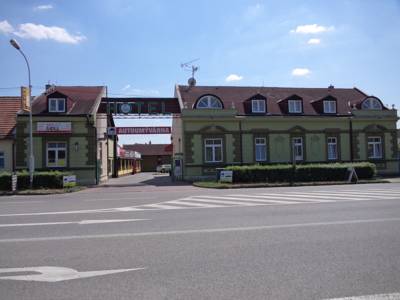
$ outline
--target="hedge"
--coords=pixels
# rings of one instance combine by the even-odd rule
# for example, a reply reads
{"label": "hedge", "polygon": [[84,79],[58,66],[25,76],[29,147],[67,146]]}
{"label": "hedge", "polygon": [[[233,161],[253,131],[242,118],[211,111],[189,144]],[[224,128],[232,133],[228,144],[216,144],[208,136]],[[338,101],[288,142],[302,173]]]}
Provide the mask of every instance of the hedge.
{"label": "hedge", "polygon": [[294,167],[293,165],[289,164],[267,165],[235,166],[228,167],[223,170],[233,170],[233,183],[266,182],[287,182],[334,181],[342,181],[346,179],[349,167],[354,167],[359,179],[368,179],[373,178],[376,174],[376,167],[373,163],[365,162],[359,163],[343,163],[321,164],[299,164]]}
{"label": "hedge", "polygon": [[[55,189],[59,188],[63,188],[63,176],[73,175],[69,172],[53,171],[49,171],[45,172],[35,172],[33,180],[33,189],[46,188]],[[21,172],[17,172],[17,190],[22,190],[30,188],[30,179],[29,174],[26,170]],[[0,190],[11,190],[11,173],[0,173]]]}

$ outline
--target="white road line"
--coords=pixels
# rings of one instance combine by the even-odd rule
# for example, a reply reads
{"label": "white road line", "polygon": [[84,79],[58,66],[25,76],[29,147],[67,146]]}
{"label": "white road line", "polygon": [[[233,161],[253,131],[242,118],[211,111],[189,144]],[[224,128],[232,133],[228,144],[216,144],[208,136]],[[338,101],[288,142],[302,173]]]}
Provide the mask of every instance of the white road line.
{"label": "white road line", "polygon": [[191,206],[196,207],[201,207],[205,208],[210,207],[208,208],[220,207],[224,207],[224,205],[211,204],[199,203],[190,202],[190,200],[185,200],[188,198],[186,198],[182,200],[169,201],[166,203],[169,203],[186,206],[185,208],[190,208]]}
{"label": "white road line", "polygon": [[84,225],[111,223],[129,222],[151,220],[149,219],[107,219],[105,220],[88,220],[76,221],[56,222],[52,222],[34,223],[30,223],[8,224],[0,224],[0,227],[19,227],[40,226],[61,225],[71,224]]}
{"label": "white road line", "polygon": [[290,197],[291,201],[284,201],[274,200],[280,198],[276,196],[272,197],[271,197],[261,194],[257,195],[250,195],[245,197],[258,198],[266,199],[267,200],[256,199],[258,200],[253,200],[251,201],[270,202],[272,203],[277,202],[282,202],[282,204],[298,204],[310,202],[336,202],[332,200],[326,200],[306,199],[296,199],[296,197]]}
{"label": "white road line", "polygon": [[[234,200],[249,201],[249,202],[254,200],[243,198],[248,196],[232,197],[230,195],[222,197],[223,196],[195,196],[191,198],[194,199],[194,197],[199,197],[203,198],[216,199],[214,198],[221,199]],[[296,202],[291,201],[275,200],[269,200],[268,202],[280,204],[295,204]],[[281,199],[277,197],[275,197],[278,199]]]}
{"label": "white road line", "polygon": [[164,204],[150,204],[146,205],[142,205],[135,208],[140,208],[144,210],[159,209],[163,209],[167,210],[172,209],[181,209],[181,208],[177,206],[173,206]]}
{"label": "white road line", "polygon": [[149,236],[160,236],[177,235],[196,234],[213,233],[236,232],[271,230],[293,228],[302,228],[311,227],[328,226],[351,225],[374,223],[399,222],[400,218],[381,218],[379,219],[369,219],[347,220],[327,222],[296,223],[288,224],[269,225],[261,226],[239,227],[216,228],[206,229],[180,230],[166,231],[141,232],[131,233],[104,234],[84,235],[60,236],[29,238],[16,238],[0,239],[0,243],[32,242],[43,241],[75,240],[99,239],[114,238],[144,237]]}
{"label": "white road line", "polygon": [[[214,203],[231,205],[236,206],[247,206],[252,205],[256,206],[257,205],[256,203],[252,204],[248,202],[245,202],[235,201],[235,199],[224,197],[216,197],[219,199],[209,198],[204,198],[194,198],[188,199],[192,202],[197,202]],[[218,200],[221,199],[229,199],[232,201],[224,200]]]}
{"label": "white road line", "polygon": [[383,294],[369,295],[357,296],[340,298],[336,298],[324,299],[327,300],[400,300],[400,293],[393,293],[389,294]]}
{"label": "white road line", "polygon": [[139,200],[148,200],[157,199],[157,197],[135,197],[133,196],[129,198],[107,198],[103,199],[99,198],[97,199],[86,199],[83,201],[88,202],[105,201],[125,201],[130,200],[134,201]]}
{"label": "white road line", "polygon": [[[297,197],[301,198],[299,199],[301,202],[302,198],[314,198],[321,199],[317,201],[326,202],[334,202],[339,199],[340,200],[344,199],[343,198],[343,196],[334,196],[323,194],[320,195],[316,194],[308,194],[304,193],[304,194],[297,193],[290,196],[294,199],[298,198]],[[360,198],[364,199],[366,197],[362,196],[354,197],[356,198]],[[311,201],[313,200],[311,199],[310,199]]]}
{"label": "white road line", "polygon": [[[348,195],[352,197],[354,196],[365,197],[372,197],[379,198],[386,197],[393,198],[400,197],[400,193],[384,193],[382,192],[378,193],[360,192],[356,191],[358,192],[333,192],[328,195],[338,195],[336,196],[344,195],[344,196]],[[325,193],[312,192],[312,194],[316,194],[326,195]]]}
{"label": "white road line", "polygon": [[[290,195],[280,194],[284,196],[279,196],[279,194],[273,194],[277,196],[269,196],[272,194],[258,194],[260,195],[264,195],[272,199],[284,199],[291,201],[304,201],[304,199],[296,199],[295,195]],[[319,200],[315,202],[336,202],[333,200]],[[311,199],[307,202],[314,202]],[[297,202],[292,202],[295,203]],[[272,201],[274,200],[270,200]]]}

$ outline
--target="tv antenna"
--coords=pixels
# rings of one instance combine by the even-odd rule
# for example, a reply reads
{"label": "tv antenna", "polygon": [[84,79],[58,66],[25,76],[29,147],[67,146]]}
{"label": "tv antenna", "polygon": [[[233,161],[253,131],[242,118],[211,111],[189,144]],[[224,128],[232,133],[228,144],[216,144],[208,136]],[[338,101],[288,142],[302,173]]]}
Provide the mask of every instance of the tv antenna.
{"label": "tv antenna", "polygon": [[188,85],[190,86],[194,86],[196,85],[196,81],[194,77],[195,73],[199,70],[199,66],[197,66],[193,64],[194,62],[199,60],[199,58],[195,59],[185,63],[181,63],[181,68],[187,71],[189,71],[191,72],[191,76],[188,80]]}

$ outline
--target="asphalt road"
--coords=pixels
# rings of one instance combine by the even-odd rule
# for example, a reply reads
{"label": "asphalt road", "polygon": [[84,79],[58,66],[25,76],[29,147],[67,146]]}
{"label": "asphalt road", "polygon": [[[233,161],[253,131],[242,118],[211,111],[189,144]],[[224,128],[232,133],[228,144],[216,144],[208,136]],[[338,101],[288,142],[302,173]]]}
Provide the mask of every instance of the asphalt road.
{"label": "asphalt road", "polygon": [[[400,183],[385,184],[229,190],[211,190],[182,185],[171,185],[166,178],[148,179],[145,174],[140,177],[128,177],[112,183],[118,185],[95,188],[72,194],[51,196],[0,197],[0,299],[261,299],[325,299],[367,295],[390,294],[391,299],[400,299]],[[134,186],[127,186],[139,178],[147,184],[135,182]],[[376,295],[370,299],[381,299]]]}

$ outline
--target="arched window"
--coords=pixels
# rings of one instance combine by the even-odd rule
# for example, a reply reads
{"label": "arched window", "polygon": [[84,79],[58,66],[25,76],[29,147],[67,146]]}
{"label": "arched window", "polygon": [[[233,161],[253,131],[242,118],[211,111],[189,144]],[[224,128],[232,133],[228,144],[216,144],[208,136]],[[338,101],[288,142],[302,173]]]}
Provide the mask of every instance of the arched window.
{"label": "arched window", "polygon": [[370,97],[368,98],[366,98],[362,103],[362,109],[371,110],[382,110],[382,105],[378,98]]}
{"label": "arched window", "polygon": [[197,101],[196,108],[201,109],[222,109],[223,107],[222,102],[216,97],[212,95],[207,95],[202,97]]}

